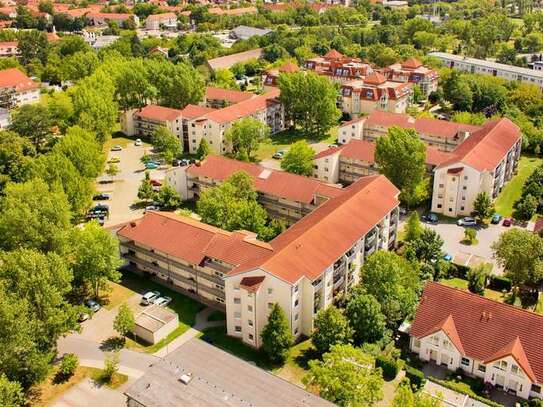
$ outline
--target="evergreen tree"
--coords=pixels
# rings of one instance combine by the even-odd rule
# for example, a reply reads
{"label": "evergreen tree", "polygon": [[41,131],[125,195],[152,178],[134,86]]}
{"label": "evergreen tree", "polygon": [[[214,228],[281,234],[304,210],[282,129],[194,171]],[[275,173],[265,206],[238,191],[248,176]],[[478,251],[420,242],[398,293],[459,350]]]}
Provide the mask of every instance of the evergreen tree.
{"label": "evergreen tree", "polygon": [[198,159],[202,160],[206,158],[211,152],[211,148],[208,142],[205,138],[202,138],[199,144],[196,154],[198,158]]}
{"label": "evergreen tree", "polygon": [[262,348],[269,358],[274,363],[284,363],[288,356],[289,350],[293,343],[292,335],[284,312],[279,304],[275,303],[272,308],[268,318],[268,321],[261,334],[262,342]]}

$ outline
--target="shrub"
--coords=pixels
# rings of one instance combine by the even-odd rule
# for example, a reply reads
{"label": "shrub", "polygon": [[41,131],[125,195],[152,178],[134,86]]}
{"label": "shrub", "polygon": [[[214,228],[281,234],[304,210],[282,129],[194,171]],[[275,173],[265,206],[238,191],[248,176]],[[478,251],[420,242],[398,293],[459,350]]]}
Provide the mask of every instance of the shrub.
{"label": "shrub", "polygon": [[410,381],[410,382],[417,390],[423,387],[426,380],[423,372],[419,370],[409,366],[407,366],[406,369],[406,376]]}
{"label": "shrub", "polygon": [[117,373],[119,364],[119,356],[118,351],[106,357],[104,363],[104,367],[101,373],[101,380],[106,383],[111,383],[113,379],[113,376]]}
{"label": "shrub", "polygon": [[483,265],[470,269],[467,274],[468,284],[468,288],[470,292],[475,293],[480,295],[484,295],[484,293],[487,277],[486,267]]}
{"label": "shrub", "polygon": [[461,383],[457,383],[450,381],[437,379],[433,377],[429,377],[429,380],[433,382],[441,385],[446,388],[462,394],[467,394],[471,398],[492,407],[498,407],[502,406],[501,404],[488,399],[477,394],[471,390],[466,390],[466,386]]}
{"label": "shrub", "polygon": [[506,277],[494,275],[493,274],[490,278],[489,288],[490,288],[497,291],[501,291],[506,290],[506,293],[507,292],[511,291],[512,287],[512,283],[510,279]]}
{"label": "shrub", "polygon": [[399,370],[399,366],[398,362],[394,359],[384,356],[380,355],[376,357],[376,367],[380,367],[383,372],[383,378],[388,381],[395,379],[397,375]]}
{"label": "shrub", "polygon": [[57,375],[64,380],[72,376],[77,368],[79,362],[78,358],[75,354],[69,353],[63,356],[63,358],[61,362],[58,370]]}

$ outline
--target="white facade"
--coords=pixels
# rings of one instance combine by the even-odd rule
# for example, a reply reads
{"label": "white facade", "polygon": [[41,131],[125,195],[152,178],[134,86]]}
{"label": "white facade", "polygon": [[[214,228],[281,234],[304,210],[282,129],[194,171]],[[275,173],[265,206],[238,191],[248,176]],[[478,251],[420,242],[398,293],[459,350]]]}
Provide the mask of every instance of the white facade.
{"label": "white facade", "polygon": [[362,140],[363,138],[364,125],[365,121],[364,119],[358,120],[348,122],[339,126],[338,131],[338,144],[345,144],[349,143],[349,141],[353,139],[358,140]]}

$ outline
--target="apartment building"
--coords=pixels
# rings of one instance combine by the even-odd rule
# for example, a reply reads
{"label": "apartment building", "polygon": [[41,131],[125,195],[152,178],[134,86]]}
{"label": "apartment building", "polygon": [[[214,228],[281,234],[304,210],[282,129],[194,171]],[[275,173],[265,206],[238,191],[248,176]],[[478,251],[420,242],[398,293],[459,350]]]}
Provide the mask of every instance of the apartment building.
{"label": "apartment building", "polygon": [[157,105],[148,105],[140,109],[132,109],[124,113],[121,117],[121,126],[125,134],[132,136],[151,137],[158,127],[164,127],[168,129],[174,134],[180,136],[181,130],[182,110],[169,108]]}
{"label": "apartment building", "polygon": [[[362,177],[379,173],[379,169],[375,161],[375,143],[371,141],[365,140],[351,139],[348,143],[322,151],[314,157],[314,163],[313,176],[318,179],[327,182],[348,185],[356,181]],[[452,153],[443,152],[433,147],[428,146],[426,150],[426,169],[429,176],[433,176],[433,171],[439,165],[451,159]]]}
{"label": "apartment building", "polygon": [[89,12],[85,15],[91,26],[99,26],[106,25],[110,21],[117,22],[121,27],[126,21],[132,20],[138,27],[139,23],[139,18],[135,14],[125,13],[111,13],[93,12]]}
{"label": "apartment building", "polygon": [[272,68],[267,70],[263,78],[263,84],[265,90],[269,90],[273,87],[277,87],[278,85],[279,76],[284,73],[294,73],[299,71],[301,69],[294,63],[290,61],[278,68]]}
{"label": "apartment building", "polygon": [[399,218],[398,203],[398,191],[383,175],[364,178],[342,190],[340,194],[327,200],[306,216],[269,243],[259,242],[254,234],[244,231],[226,232],[189,218],[170,213],[148,212],[140,219],[121,226],[117,231],[123,257],[135,272],[150,274],[156,280],[203,302],[226,310],[228,334],[241,339],[253,347],[261,347],[261,332],[267,321],[269,311],[274,303],[278,303],[286,314],[290,330],[295,338],[311,334],[316,313],[334,302],[335,298],[358,281],[357,270],[367,256],[380,249],[386,250],[395,246]]}
{"label": "apartment building", "polygon": [[474,132],[454,150],[452,158],[440,164],[434,171],[434,178],[432,198],[432,211],[454,217],[465,215],[470,215],[473,211],[473,203],[478,193],[486,192],[492,200],[496,198],[503,187],[512,177],[520,156],[522,140],[520,129],[507,118],[488,121],[481,129]]}
{"label": "apartment building", "polygon": [[538,333],[543,332],[543,317],[528,311],[482,297],[478,295],[432,282],[428,282],[423,292],[410,332],[410,349],[417,354],[420,359],[443,366],[452,371],[462,370],[467,374],[524,399],[533,398],[543,398],[542,388],[543,382],[543,360],[540,356],[543,345],[543,337]]}
{"label": "apartment building", "polygon": [[341,95],[341,108],[343,112],[352,116],[358,116],[362,114],[368,114],[375,110],[381,110],[396,113],[405,113],[410,101],[412,93],[412,84],[408,82],[406,83],[388,81],[385,76],[377,72],[375,72],[364,78],[346,82],[342,86],[340,91]]}
{"label": "apartment building", "polygon": [[145,28],[148,30],[158,30],[162,28],[169,29],[177,29],[177,15],[174,13],[163,13],[161,14],[153,14],[148,16],[145,21]]}
{"label": "apartment building", "polygon": [[363,78],[370,75],[374,72],[370,64],[362,63],[360,59],[345,56],[336,50],[332,49],[322,56],[311,58],[305,61],[304,67],[306,70],[315,72],[315,73],[329,77],[332,81],[342,83]]}
{"label": "apartment building", "polygon": [[503,64],[491,61],[467,57],[441,52],[431,52],[429,55],[437,58],[444,62],[445,66],[457,70],[474,74],[490,75],[512,81],[520,81],[526,83],[531,84],[543,89],[543,71],[534,70],[526,68]]}
{"label": "apartment building", "polygon": [[251,92],[246,92],[215,87],[206,87],[204,99],[201,105],[209,107],[209,108],[218,109],[222,108],[245,101],[253,98],[257,96],[257,95]]}
{"label": "apartment building", "polygon": [[202,161],[187,167],[174,167],[166,173],[166,181],[179,192],[183,200],[197,200],[203,190],[218,185],[238,171],[243,171],[250,175],[253,179],[259,202],[267,211],[270,216],[283,220],[288,223],[293,223],[310,213],[325,201],[341,194],[341,189],[310,178],[281,171],[271,170],[258,165],[235,160],[220,156],[211,155]]}
{"label": "apartment building", "polygon": [[0,91],[2,94],[0,107],[8,108],[8,109],[26,104],[35,103],[39,102],[40,92],[40,87],[39,83],[35,82],[21,71],[16,68],[8,68],[10,69],[0,70]]}
{"label": "apartment building", "polygon": [[408,58],[407,60],[401,63],[393,64],[379,71],[389,80],[394,82],[409,83],[419,86],[423,94],[427,96],[438,89],[438,72],[435,70],[424,66],[420,61],[415,58]]}

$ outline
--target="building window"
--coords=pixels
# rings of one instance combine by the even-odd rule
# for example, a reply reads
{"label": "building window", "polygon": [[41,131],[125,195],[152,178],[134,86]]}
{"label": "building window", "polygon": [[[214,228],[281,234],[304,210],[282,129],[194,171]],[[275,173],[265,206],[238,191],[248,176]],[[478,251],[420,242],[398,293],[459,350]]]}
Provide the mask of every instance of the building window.
{"label": "building window", "polygon": [[512,373],[517,374],[519,373],[519,367],[516,365],[514,363],[511,367],[511,369]]}
{"label": "building window", "polygon": [[294,305],[294,307],[298,306],[299,302],[298,298],[297,300],[296,298]]}
{"label": "building window", "polygon": [[299,314],[295,314],[294,320],[297,321],[299,317]]}
{"label": "building window", "polygon": [[464,176],[464,180],[468,180],[468,176]]}
{"label": "building window", "polygon": [[242,327],[240,326],[235,326],[235,330],[236,332],[240,332],[242,331]]}
{"label": "building window", "polygon": [[272,309],[273,307],[273,303],[268,303],[268,309]]}
{"label": "building window", "polygon": [[241,299],[239,298],[234,298],[234,304],[239,304],[241,303]]}
{"label": "building window", "polygon": [[486,372],[486,366],[482,364],[479,364],[478,369],[479,371],[483,373]]}
{"label": "building window", "polygon": [[294,331],[294,335],[297,335],[298,331],[298,329],[297,327]]}
{"label": "building window", "polygon": [[249,340],[253,341],[254,340],[254,336],[251,334],[248,335]]}
{"label": "building window", "polygon": [[252,312],[253,310],[253,306],[252,305],[248,305],[247,309],[248,309],[249,312]]}
{"label": "building window", "polygon": [[234,318],[238,318],[237,319],[241,318],[241,312],[237,311],[238,312],[234,312]]}
{"label": "building window", "polygon": [[461,361],[461,364],[465,366],[469,366],[470,364],[470,360],[468,358],[464,358],[464,356]]}
{"label": "building window", "polygon": [[294,288],[294,292],[298,292],[298,285],[295,285]]}
{"label": "building window", "polygon": [[438,208],[442,208],[442,204],[438,204],[437,207]]}
{"label": "building window", "polygon": [[413,345],[415,348],[419,348],[421,343],[420,340],[421,339],[415,338],[414,341]]}
{"label": "building window", "polygon": [[439,184],[439,188],[444,188],[444,184]]}
{"label": "building window", "polygon": [[532,384],[531,388],[531,392],[538,393],[538,394],[541,393],[541,387],[540,385]]}
{"label": "building window", "polygon": [[463,207],[462,205],[460,209],[463,211],[465,209],[464,205]]}
{"label": "building window", "polygon": [[252,320],[248,320],[248,325],[252,327],[253,325],[253,321]]}
{"label": "building window", "polygon": [[272,288],[268,288],[268,295],[271,295],[273,293],[273,289]]}

